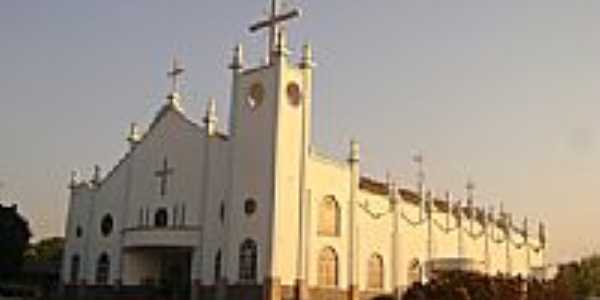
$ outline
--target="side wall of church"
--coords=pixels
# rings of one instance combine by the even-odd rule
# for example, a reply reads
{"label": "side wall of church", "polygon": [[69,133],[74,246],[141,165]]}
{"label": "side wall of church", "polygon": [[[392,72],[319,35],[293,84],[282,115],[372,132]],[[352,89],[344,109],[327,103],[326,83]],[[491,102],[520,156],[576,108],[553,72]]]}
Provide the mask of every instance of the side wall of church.
{"label": "side wall of church", "polygon": [[[393,279],[393,233],[394,219],[393,209],[387,197],[363,191],[359,191],[357,217],[358,230],[357,239],[358,246],[357,261],[356,265],[358,276],[358,288],[362,291],[366,291],[374,293],[387,292],[391,291],[397,286]],[[369,285],[369,275],[374,273],[369,268],[369,262],[376,257],[381,258],[383,266],[383,280],[381,288]]]}
{"label": "side wall of church", "polygon": [[[326,248],[332,248],[337,256],[338,270],[337,286],[345,289],[348,285],[348,270],[349,262],[348,257],[349,237],[350,189],[350,169],[348,164],[331,159],[325,157],[314,153],[309,161],[309,167],[308,188],[310,191],[310,201],[309,208],[310,214],[307,221],[308,225],[307,249],[308,253],[306,261],[307,265],[307,282],[310,287],[319,287],[319,259],[320,255]],[[319,233],[319,214],[322,203],[326,197],[334,197],[340,211],[338,234],[325,235]]]}
{"label": "side wall of church", "polygon": [[[88,284],[96,284],[96,273],[100,257],[104,254],[108,256],[110,262],[110,266],[108,276],[108,283],[111,284],[120,278],[119,273],[119,261],[121,253],[120,244],[120,235],[119,233],[126,223],[125,206],[126,201],[127,171],[130,166],[129,161],[123,161],[116,169],[107,176],[101,184],[97,186],[92,197],[93,204],[91,205],[92,212],[89,219],[86,242],[87,246],[85,259],[83,261],[83,273]],[[111,232],[105,235],[101,230],[101,226],[103,219],[111,218],[113,223]]]}
{"label": "side wall of church", "polygon": [[[71,188],[71,195],[69,200],[69,204],[65,232],[66,239],[65,244],[65,251],[63,255],[62,275],[61,278],[65,284],[79,284],[83,278],[82,262],[86,260],[87,240],[88,233],[90,230],[90,215],[92,212],[93,198],[93,194],[88,184],[79,184]],[[79,260],[79,267],[75,274],[71,273],[72,268],[78,266],[72,266],[73,261],[76,256]],[[79,278],[71,278],[75,276]],[[78,233],[78,227],[80,232]]]}

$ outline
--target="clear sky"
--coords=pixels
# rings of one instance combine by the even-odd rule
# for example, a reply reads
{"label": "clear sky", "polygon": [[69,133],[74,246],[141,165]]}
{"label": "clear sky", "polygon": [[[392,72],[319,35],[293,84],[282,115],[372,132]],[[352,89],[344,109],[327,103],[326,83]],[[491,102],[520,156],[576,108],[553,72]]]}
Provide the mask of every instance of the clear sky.
{"label": "clear sky", "polygon": [[[552,261],[563,260],[600,250],[600,188],[599,114],[600,110],[600,1],[529,1],[515,0],[493,1],[401,1],[295,0],[304,10],[303,18],[290,24],[291,45],[297,54],[303,41],[312,41],[317,62],[314,104],[314,143],[326,152],[345,155],[350,137],[355,137],[362,143],[364,167],[369,174],[383,177],[388,170],[406,185],[414,186],[416,169],[410,157],[419,150],[425,155],[428,184],[441,194],[446,188],[461,196],[468,176],[477,183],[478,202],[489,205],[501,202],[521,220],[523,216],[548,222]],[[230,78],[226,67],[234,43],[243,42],[250,62],[258,62],[263,51],[264,35],[249,36],[247,26],[261,16],[267,5],[266,0],[237,1],[225,0],[179,1],[36,1],[4,0],[0,2],[0,168],[0,200],[16,203],[30,220],[36,237],[62,234],[68,195],[67,185],[70,170],[76,169],[89,178],[93,164],[100,164],[106,172],[126,151],[125,137],[129,123],[136,120],[145,128],[161,105],[169,85],[165,76],[172,54],[180,54],[188,70],[183,87],[186,99],[183,104],[189,116],[200,121],[208,96],[217,97],[222,127],[226,124]]]}

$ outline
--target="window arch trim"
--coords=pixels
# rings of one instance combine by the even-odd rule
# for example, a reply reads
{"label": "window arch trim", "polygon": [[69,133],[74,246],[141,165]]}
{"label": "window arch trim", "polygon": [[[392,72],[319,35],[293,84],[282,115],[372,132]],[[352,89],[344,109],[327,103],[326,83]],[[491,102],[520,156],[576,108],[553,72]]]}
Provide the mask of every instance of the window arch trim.
{"label": "window arch trim", "polygon": [[339,284],[339,257],[336,250],[332,247],[325,247],[319,252],[317,266],[318,264],[318,275],[317,277],[319,286],[329,288],[336,288]]}
{"label": "window arch trim", "polygon": [[378,253],[373,253],[369,258],[367,268],[367,288],[373,290],[380,290],[384,288],[385,276],[385,267],[384,260],[382,255]]}
{"label": "window arch trim", "polygon": [[320,200],[318,216],[319,216],[318,225],[318,234],[324,236],[340,236],[341,230],[341,209],[339,203],[334,195],[327,195]]}

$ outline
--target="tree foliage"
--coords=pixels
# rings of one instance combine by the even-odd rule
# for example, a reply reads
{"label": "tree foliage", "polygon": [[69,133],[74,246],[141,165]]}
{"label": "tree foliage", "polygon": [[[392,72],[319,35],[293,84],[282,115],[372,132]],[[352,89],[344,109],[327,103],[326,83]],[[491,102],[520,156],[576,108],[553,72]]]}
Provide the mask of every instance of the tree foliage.
{"label": "tree foliage", "polygon": [[445,300],[449,299],[466,300],[544,300],[548,299],[561,300],[573,300],[571,294],[558,282],[553,280],[549,281],[527,280],[519,277],[489,276],[476,273],[455,271],[439,273],[426,284],[417,283],[410,287],[403,297],[403,300]]}
{"label": "tree foliage", "polygon": [[31,237],[31,232],[27,220],[17,212],[16,205],[5,207],[0,204],[0,279],[6,279],[14,277],[21,269],[24,259],[24,254],[29,245],[29,241]]}
{"label": "tree foliage", "polygon": [[557,280],[572,294],[582,297],[589,297],[593,296],[600,297],[600,255],[591,255],[593,256],[586,257],[576,262],[572,262],[561,266],[557,275]]}
{"label": "tree foliage", "polygon": [[33,244],[26,252],[25,257],[28,262],[39,263],[59,263],[61,262],[64,249],[64,243],[65,241],[63,237],[53,237],[49,238],[43,239],[38,242]]}

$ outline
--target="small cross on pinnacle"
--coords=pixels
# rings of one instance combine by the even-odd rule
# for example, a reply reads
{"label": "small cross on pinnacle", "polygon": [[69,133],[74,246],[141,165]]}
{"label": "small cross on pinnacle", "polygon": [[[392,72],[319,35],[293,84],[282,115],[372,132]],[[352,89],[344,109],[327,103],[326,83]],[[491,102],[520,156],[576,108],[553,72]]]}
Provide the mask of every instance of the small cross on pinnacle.
{"label": "small cross on pinnacle", "polygon": [[179,76],[186,70],[182,67],[181,67],[177,58],[178,57],[173,57],[172,68],[168,73],[167,72],[168,77],[172,79],[172,93],[177,93],[179,90]]}
{"label": "small cross on pinnacle", "polygon": [[253,33],[259,30],[269,28],[268,47],[269,57],[275,49],[278,43],[278,39],[280,35],[280,31],[282,30],[280,26],[289,20],[300,17],[302,12],[299,9],[295,8],[285,13],[278,13],[278,0],[271,0],[271,7],[270,16],[265,20],[260,21],[254,24],[249,27],[250,32]]}

